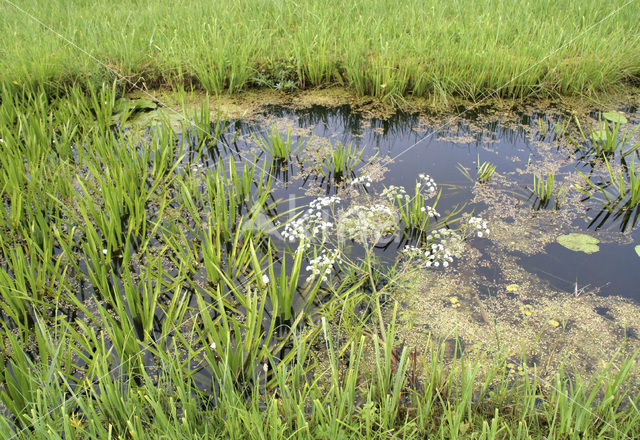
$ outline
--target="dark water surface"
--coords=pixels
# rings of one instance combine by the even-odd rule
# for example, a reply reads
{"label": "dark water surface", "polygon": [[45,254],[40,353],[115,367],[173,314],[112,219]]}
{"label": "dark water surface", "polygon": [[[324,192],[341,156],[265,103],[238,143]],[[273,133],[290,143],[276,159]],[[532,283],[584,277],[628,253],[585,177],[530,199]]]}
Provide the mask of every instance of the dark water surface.
{"label": "dark water surface", "polygon": [[[255,150],[254,138],[275,123],[284,134],[288,124],[296,140],[314,138],[333,143],[353,144],[365,148],[362,164],[375,155],[374,162],[392,158],[382,181],[373,184],[377,187],[394,185],[412,189],[420,172],[430,174],[444,191],[437,210],[445,213],[461,204],[486,218],[512,223],[514,219],[500,212],[509,210],[510,206],[498,207],[477,197],[474,186],[458,168],[465,167],[474,178],[477,160],[489,162],[496,166],[496,173],[503,177],[488,190],[503,191],[511,197],[505,204],[517,203],[520,220],[523,215],[537,216],[535,198],[531,194],[533,174],[552,166],[558,181],[565,176],[577,176],[576,169],[588,175],[593,166],[559,136],[555,137],[552,130],[569,116],[537,114],[521,115],[504,123],[497,116],[488,118],[475,114],[449,125],[422,119],[416,115],[400,112],[387,119],[367,118],[345,106],[330,108],[315,106],[304,109],[293,109],[277,106],[266,107],[262,116],[253,121],[236,121],[232,128],[234,141],[231,150],[235,151],[240,162],[248,159],[247,151]],[[640,289],[635,271],[640,267],[640,259],[633,247],[640,242],[639,227],[610,218],[601,225],[590,224],[595,215],[602,210],[602,203],[586,198],[571,187],[573,180],[566,183],[569,194],[557,215],[566,217],[559,230],[549,226],[549,233],[555,236],[571,232],[582,232],[601,238],[600,251],[590,255],[569,250],[551,240],[534,252],[509,251],[499,245],[478,244],[484,252],[506,252],[522,266],[558,289],[570,292],[579,292],[585,288],[599,289],[599,295],[617,295],[640,300]],[[295,179],[301,171],[294,165],[285,174],[276,174],[281,180],[273,194],[275,199],[286,200],[294,194],[298,206],[313,200],[305,191],[317,185],[325,194],[334,194],[337,190],[329,179]],[[383,260],[393,261],[403,242],[379,252]],[[490,269],[478,269],[490,278],[495,278]],[[524,235],[513,240],[528,240]],[[635,114],[626,112],[632,119]]]}

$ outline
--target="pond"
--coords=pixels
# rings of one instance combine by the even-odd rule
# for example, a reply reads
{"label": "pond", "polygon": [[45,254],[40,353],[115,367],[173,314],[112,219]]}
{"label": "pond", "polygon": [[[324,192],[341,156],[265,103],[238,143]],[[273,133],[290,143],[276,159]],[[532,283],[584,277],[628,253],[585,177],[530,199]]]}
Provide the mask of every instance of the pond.
{"label": "pond", "polygon": [[[420,238],[389,227],[369,243],[380,264],[395,268],[400,276],[393,281],[403,288],[392,290],[390,297],[399,301],[399,339],[419,348],[429,338],[448,342],[455,336],[463,351],[496,351],[499,347],[512,355],[514,372],[521,361],[539,368],[545,376],[567,361],[581,371],[593,371],[622,347],[630,353],[640,345],[640,290],[635,273],[640,261],[635,247],[640,241],[635,209],[608,209],[605,194],[589,186],[586,177],[611,191],[606,163],[618,170],[633,163],[636,152],[610,154],[605,161],[594,156],[594,138],[587,133],[609,123],[597,111],[578,120],[570,113],[552,109],[503,112],[487,109],[453,118],[398,112],[387,118],[368,117],[346,106],[292,108],[273,104],[231,124],[220,145],[239,162],[273,163],[268,151],[257,146],[275,128],[295,146],[303,144],[307,155],[318,155],[316,167],[295,159],[273,165],[270,172],[275,176],[272,196],[277,202],[278,219],[283,222],[304,211],[318,197],[340,197],[340,207],[322,214],[344,224],[357,206],[360,225],[368,219],[361,210],[382,201],[385,189],[399,187],[410,193],[423,176],[430,177],[441,191],[436,208],[440,219],[472,215],[485,221],[488,233],[467,235],[455,258],[437,267],[422,258],[407,258],[406,247],[420,244]],[[350,144],[359,155],[350,168],[338,178],[318,169],[331,160],[323,148]],[[589,253],[569,249],[558,242],[559,236],[595,237],[597,251]],[[639,117],[634,108],[620,109],[628,120],[621,129],[634,135],[625,141],[628,147],[638,141],[634,131]],[[542,200],[534,179],[554,180],[549,200]],[[355,245],[341,248],[354,261],[365,261],[365,253]],[[202,168],[221,155],[219,147]],[[287,239],[276,232],[272,237],[286,245]],[[359,240],[347,234],[349,243]]]}
{"label": "pond", "polygon": [[[293,144],[310,139],[316,143],[353,145],[364,153],[341,187],[325,176],[302,171],[295,161],[271,174],[276,175],[274,199],[289,201],[289,210],[308,204],[314,197],[342,193],[350,181],[367,172],[369,166],[380,165],[373,185],[412,188],[419,174],[429,174],[443,191],[438,206],[444,214],[461,205],[496,224],[488,242],[478,243],[486,254],[497,253],[510,257],[554,287],[571,292],[588,286],[603,295],[617,295],[640,301],[640,288],[633,273],[640,260],[634,249],[640,241],[640,232],[633,219],[608,215],[602,200],[586,197],[576,186],[585,186],[584,179],[577,173],[603,173],[604,169],[581,157],[578,145],[567,141],[570,137],[567,129],[558,136],[555,131],[572,122],[572,115],[538,113],[514,115],[474,114],[450,124],[434,118],[399,112],[387,119],[367,118],[347,106],[294,109],[280,106],[269,106],[249,120],[237,120],[224,139],[234,139],[227,151],[236,151],[235,157],[238,162],[267,160],[256,147],[256,140],[275,125],[285,136],[288,129],[293,133]],[[556,188],[562,186],[563,203],[556,207],[554,202],[545,208],[538,208],[540,202],[532,191],[534,175],[543,175],[554,173]],[[578,231],[599,238],[599,251],[590,254],[572,251],[556,243],[557,236]],[[475,180],[478,160],[495,166],[495,171],[485,184]],[[403,242],[379,252],[382,257],[392,261]],[[479,269],[482,276],[495,276],[490,268]],[[636,113],[626,113],[631,120]]]}
{"label": "pond", "polygon": [[[253,382],[268,357],[289,362],[294,332],[319,332],[320,319],[330,317],[338,334],[349,318],[368,326],[397,322],[397,343],[421,352],[430,340],[443,343],[451,361],[463,351],[476,358],[506,356],[515,373],[524,363],[546,376],[568,364],[580,372],[595,372],[617,353],[630,354],[640,346],[640,291],[634,275],[639,261],[640,228],[636,222],[640,183],[635,173],[638,118],[636,108],[577,115],[551,107],[503,111],[490,107],[463,112],[462,117],[399,111],[378,116],[345,105],[261,106],[239,118],[214,120],[207,102],[185,122],[150,100],[121,106],[141,131],[117,124],[122,117],[105,110],[104,131],[96,130],[80,142],[58,131],[48,155],[33,154],[27,168],[54,165],[56,172],[29,182],[31,202],[20,205],[6,199],[5,240],[0,266],[7,281],[31,293],[3,311],[3,321],[32,332],[39,305],[54,302],[56,306],[43,309],[55,321],[59,313],[71,326],[108,332],[102,348],[115,351],[121,361],[142,356],[144,366],[159,368],[157,352],[177,348],[182,361],[197,370],[204,388],[221,375],[231,346],[236,381]],[[95,347],[89,344],[78,348],[78,383]],[[11,157],[19,170],[24,158],[18,153]],[[39,199],[53,185],[57,195]]]}

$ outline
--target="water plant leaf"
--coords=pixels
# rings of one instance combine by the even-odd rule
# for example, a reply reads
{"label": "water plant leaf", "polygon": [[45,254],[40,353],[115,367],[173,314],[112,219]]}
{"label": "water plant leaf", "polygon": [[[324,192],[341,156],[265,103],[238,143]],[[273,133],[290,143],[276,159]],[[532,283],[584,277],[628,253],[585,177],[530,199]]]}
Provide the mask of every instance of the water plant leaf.
{"label": "water plant leaf", "polygon": [[607,138],[607,133],[605,128],[601,128],[591,132],[590,136],[594,142],[606,142]]}
{"label": "water plant leaf", "polygon": [[634,249],[635,249],[636,254],[640,257],[640,245],[636,245]]}
{"label": "water plant leaf", "polygon": [[132,100],[125,98],[119,98],[115,103],[113,108],[113,112],[112,119],[114,122],[118,120],[124,115],[132,115],[138,112],[145,112],[157,109],[157,104],[151,100],[145,99],[140,99]]}
{"label": "water plant leaf", "polygon": [[572,233],[570,234],[558,236],[556,240],[559,244],[570,250],[582,252],[589,254],[594,253],[599,251],[599,245],[598,247],[599,240],[586,234]]}
{"label": "water plant leaf", "polygon": [[628,121],[624,115],[618,112],[612,111],[610,112],[604,112],[602,116],[607,120],[614,123],[622,124],[626,124]]}

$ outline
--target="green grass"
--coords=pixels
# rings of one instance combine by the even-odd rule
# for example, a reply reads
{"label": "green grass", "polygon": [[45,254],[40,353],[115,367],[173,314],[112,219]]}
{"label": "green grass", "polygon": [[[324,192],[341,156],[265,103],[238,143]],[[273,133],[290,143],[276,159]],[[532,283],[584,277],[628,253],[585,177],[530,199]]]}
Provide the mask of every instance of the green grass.
{"label": "green grass", "polygon": [[130,2],[40,0],[20,6],[106,65],[97,62],[5,2],[0,19],[0,78],[3,86],[15,88],[43,86],[50,91],[60,90],[73,81],[94,86],[116,79],[112,70],[138,87],[195,87],[214,93],[235,92],[255,85],[289,90],[341,83],[360,94],[396,99],[408,94],[443,99],[454,96],[477,99],[497,89],[501,97],[578,95],[613,89],[639,78],[640,10],[634,2],[609,18],[605,18],[626,2],[622,0],[607,2],[589,0],[580,2],[543,0],[510,2],[461,0],[435,4],[412,0],[401,7],[387,0],[361,0],[339,3],[323,0],[305,2],[250,0],[235,2],[224,7],[205,1],[176,2],[163,0],[133,8]]}
{"label": "green grass", "polygon": [[334,179],[338,184],[348,176],[353,175],[357,166],[362,160],[364,149],[352,144],[345,145],[340,142],[326,145],[324,143],[320,146],[316,163],[312,165],[313,169],[317,170],[318,174]]}
{"label": "green grass", "polygon": [[281,135],[276,125],[274,125],[265,137],[257,137],[256,141],[262,151],[268,154],[274,162],[281,163],[289,162],[291,155],[295,153],[295,157],[300,161],[302,160],[301,153],[303,156],[312,140],[303,141],[302,139],[298,141],[298,146],[294,149],[292,142],[292,136],[291,129],[288,130],[285,138]]}
{"label": "green grass", "polygon": [[[394,346],[395,325],[390,324],[382,338],[358,337],[339,343],[324,318],[317,333],[293,336],[293,348],[284,360],[268,354],[255,365],[255,384],[251,389],[237,388],[237,365],[242,366],[254,353],[255,345],[247,338],[243,351],[189,349],[188,359],[199,359],[202,370],[213,371],[218,385],[210,390],[199,385],[198,375],[183,366],[178,350],[154,350],[157,369],[138,370],[126,363],[117,371],[110,371],[111,352],[102,345],[93,350],[89,380],[73,386],[63,372],[70,366],[67,326],[63,320],[55,330],[36,325],[34,330],[35,354],[47,362],[34,363],[14,334],[8,333],[1,348],[12,350],[11,365],[15,374],[4,377],[0,396],[17,420],[0,419],[0,430],[5,438],[129,438],[134,439],[169,438],[236,438],[240,439],[289,438],[390,438],[496,439],[565,438],[595,439],[602,438],[621,439],[637,437],[640,415],[636,405],[638,395],[624,390],[634,359],[618,361],[615,369],[611,364],[591,381],[582,381],[562,372],[547,382],[542,382],[525,366],[522,376],[509,371],[506,358],[498,355],[482,373],[478,363],[446,360],[444,345],[429,343],[423,356]],[[321,344],[327,352],[322,368],[312,354],[312,346]],[[93,348],[90,339],[72,341],[76,351]],[[269,398],[269,389],[277,390],[276,396]]]}
{"label": "green grass", "polygon": [[[275,225],[279,218],[269,163],[220,159],[220,137],[228,121],[213,118],[203,106],[180,124],[160,123],[148,130],[119,131],[116,86],[83,91],[73,87],[63,100],[29,90],[0,90],[0,201],[0,434],[7,439],[295,438],[485,438],[633,438],[640,435],[637,389],[633,388],[635,358],[616,360],[592,379],[577,377],[570,369],[543,383],[525,363],[522,377],[508,372],[506,352],[484,353],[483,361],[446,356],[444,345],[428,342],[419,353],[399,345],[396,336],[396,313],[388,293],[396,280],[398,263],[388,270],[376,260],[371,243],[363,242],[367,256],[361,261],[340,260],[325,252],[343,207],[331,208],[333,219],[322,216],[338,201],[319,203],[310,226],[319,228],[317,238],[284,245],[261,226],[262,216]],[[375,204],[374,192],[358,201],[360,210],[373,207],[426,234],[460,213],[458,208],[431,222],[428,207],[435,208],[440,194],[430,177],[421,175],[409,197],[398,188],[385,187],[391,206]],[[344,174],[360,160],[361,150],[342,146],[339,163]],[[471,217],[464,236],[480,235],[482,219]],[[305,261],[324,270],[335,263],[335,270],[309,273]],[[200,166],[212,154],[216,163]],[[632,188],[640,187],[634,170]]]}
{"label": "green grass", "polygon": [[605,156],[604,161],[608,177],[593,178],[579,171],[585,182],[585,186],[580,189],[587,198],[593,198],[602,202],[602,208],[599,214],[595,216],[591,223],[601,226],[611,217],[615,219],[621,219],[621,228],[624,232],[627,227],[635,225],[640,215],[640,172],[635,165],[635,156],[629,164],[623,161],[620,168],[615,168]]}
{"label": "green grass", "polygon": [[497,166],[487,161],[481,161],[478,154],[476,165],[476,175],[475,180],[471,175],[469,171],[460,164],[458,164],[457,168],[469,181],[473,183],[476,181],[481,184],[487,183],[491,178],[495,172]]}

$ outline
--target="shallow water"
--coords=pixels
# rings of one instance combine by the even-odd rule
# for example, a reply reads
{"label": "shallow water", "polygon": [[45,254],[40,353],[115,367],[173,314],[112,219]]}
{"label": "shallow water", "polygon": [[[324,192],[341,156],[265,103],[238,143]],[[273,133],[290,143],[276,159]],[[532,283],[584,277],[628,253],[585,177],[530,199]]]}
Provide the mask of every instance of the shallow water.
{"label": "shallow water", "polygon": [[[444,191],[437,207],[442,215],[460,204],[493,223],[500,222],[507,230],[486,240],[474,239],[473,246],[484,254],[498,253],[511,259],[556,289],[576,293],[586,289],[597,290],[599,295],[615,295],[640,300],[640,286],[636,283],[635,270],[640,261],[634,250],[635,244],[640,243],[640,228],[611,218],[599,227],[589,224],[602,208],[602,203],[586,198],[571,185],[581,182],[576,170],[588,173],[591,167],[562,136],[554,137],[553,128],[570,117],[562,114],[546,115],[537,113],[513,115],[469,114],[454,123],[400,112],[385,120],[365,117],[346,106],[328,108],[316,106],[300,109],[271,106],[250,120],[236,121],[226,138],[235,140],[225,144],[239,162],[247,160],[267,160],[255,146],[255,137],[262,135],[275,123],[283,133],[290,127],[295,140],[313,138],[315,142],[352,144],[364,148],[362,160],[351,179],[361,173],[369,159],[375,156],[373,163],[383,163],[386,170],[380,180],[373,183],[373,187],[394,185],[412,188],[418,175],[424,173],[430,174]],[[279,180],[273,195],[291,210],[313,200],[313,195],[334,194],[343,188],[329,179],[306,176],[294,162],[285,173],[273,173]],[[560,208],[534,209],[536,202],[531,192],[533,173],[555,172],[556,182],[565,179],[568,194]],[[556,236],[570,232],[583,232],[600,238],[600,251],[590,255],[568,250],[555,242]],[[496,165],[496,175],[485,185],[470,182],[458,168],[464,167],[474,176],[478,158]],[[499,275],[485,263],[475,268],[479,280],[485,278],[491,281],[487,290],[500,283]],[[384,261],[392,262],[405,241],[398,241],[377,252]],[[628,111],[627,115],[632,121],[637,114]],[[547,127],[547,133],[541,132],[541,126]]]}

